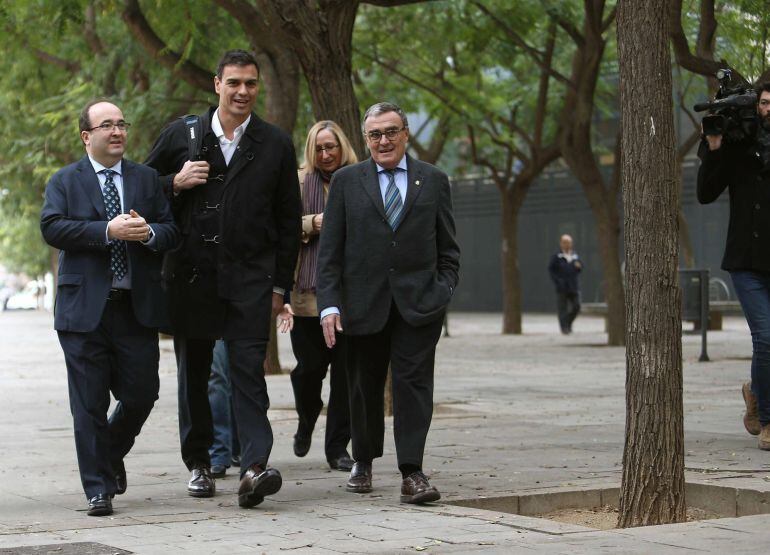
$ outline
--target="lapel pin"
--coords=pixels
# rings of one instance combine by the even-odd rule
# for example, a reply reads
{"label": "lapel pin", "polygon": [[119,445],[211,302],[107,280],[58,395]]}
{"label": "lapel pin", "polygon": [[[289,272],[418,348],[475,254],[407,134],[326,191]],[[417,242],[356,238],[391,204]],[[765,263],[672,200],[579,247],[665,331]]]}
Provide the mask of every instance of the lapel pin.
{"label": "lapel pin", "polygon": [[418,180],[416,180],[415,183],[416,186],[420,186],[420,181]]}

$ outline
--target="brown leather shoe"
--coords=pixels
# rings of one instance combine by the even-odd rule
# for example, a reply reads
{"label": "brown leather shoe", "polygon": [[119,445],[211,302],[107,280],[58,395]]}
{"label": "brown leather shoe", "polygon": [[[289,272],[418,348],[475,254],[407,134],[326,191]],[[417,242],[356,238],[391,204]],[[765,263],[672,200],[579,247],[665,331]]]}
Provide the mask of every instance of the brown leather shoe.
{"label": "brown leather shoe", "polygon": [[261,466],[254,464],[246,470],[240,482],[238,494],[238,500],[239,506],[246,508],[254,507],[262,502],[265,496],[271,495],[277,493],[280,489],[282,485],[282,478],[280,472],[274,468],[270,468],[263,470]]}
{"label": "brown leather shoe", "polygon": [[353,466],[348,480],[346,484],[346,490],[350,492],[359,493],[368,493],[372,491],[372,467],[371,463],[355,462]]}
{"label": "brown leather shoe", "polygon": [[433,502],[439,500],[441,496],[437,489],[430,484],[426,476],[420,470],[412,473],[402,481],[400,502],[404,503],[419,504]]}
{"label": "brown leather shoe", "polygon": [[206,465],[199,465],[193,468],[187,489],[189,495],[194,497],[203,498],[213,497],[216,489],[215,480],[211,473],[210,467]]}
{"label": "brown leather shoe", "polygon": [[746,430],[752,435],[759,435],[761,431],[761,425],[759,421],[757,400],[751,390],[751,381],[743,384],[742,389],[742,393],[746,406],[746,412],[743,419]]}
{"label": "brown leather shoe", "polygon": [[770,423],[761,427],[761,431],[759,435],[758,441],[758,445],[759,449],[763,450],[770,451]]}

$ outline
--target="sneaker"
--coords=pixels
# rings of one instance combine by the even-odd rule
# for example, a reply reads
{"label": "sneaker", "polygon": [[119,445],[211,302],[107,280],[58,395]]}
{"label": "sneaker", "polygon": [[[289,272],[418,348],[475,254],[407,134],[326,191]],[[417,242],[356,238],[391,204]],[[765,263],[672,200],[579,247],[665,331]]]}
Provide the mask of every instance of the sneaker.
{"label": "sneaker", "polygon": [[770,424],[762,426],[761,431],[759,435],[758,444],[759,449],[763,450],[770,451]]}
{"label": "sneaker", "polygon": [[751,381],[743,384],[742,389],[742,393],[746,406],[746,411],[743,418],[745,429],[752,435],[759,435],[762,429],[762,427],[759,421],[757,400],[751,390]]}

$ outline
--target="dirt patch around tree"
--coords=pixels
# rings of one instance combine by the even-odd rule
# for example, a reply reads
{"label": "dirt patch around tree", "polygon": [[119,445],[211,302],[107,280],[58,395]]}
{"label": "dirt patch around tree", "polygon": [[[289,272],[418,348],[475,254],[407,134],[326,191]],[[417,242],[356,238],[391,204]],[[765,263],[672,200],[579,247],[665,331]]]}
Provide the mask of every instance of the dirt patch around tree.
{"label": "dirt patch around tree", "polygon": [[[562,509],[539,515],[537,517],[559,522],[577,525],[600,530],[608,530],[617,528],[618,514],[618,508],[608,505],[604,507],[572,509]],[[696,508],[691,507],[687,509],[687,521],[695,521],[721,518],[720,515]]]}

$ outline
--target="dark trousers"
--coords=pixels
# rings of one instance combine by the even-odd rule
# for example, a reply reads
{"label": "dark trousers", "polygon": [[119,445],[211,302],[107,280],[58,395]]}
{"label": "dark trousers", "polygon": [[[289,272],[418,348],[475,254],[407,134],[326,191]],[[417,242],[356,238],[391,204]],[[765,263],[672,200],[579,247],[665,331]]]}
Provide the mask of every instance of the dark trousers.
{"label": "dark trousers", "polygon": [[[241,468],[243,473],[254,463],[264,468],[267,464],[273,443],[273,435],[267,415],[269,402],[263,366],[266,353],[267,340],[255,338],[225,339],[229,364],[230,378],[232,389],[232,406],[241,446]],[[213,356],[214,340],[175,336],[174,343],[178,368],[179,400],[179,421],[182,458],[189,470],[197,464],[210,465],[209,450],[213,441],[213,426],[208,394],[208,385]]]}
{"label": "dark trousers", "polygon": [[425,326],[415,327],[404,321],[394,303],[386,327],[376,334],[359,336],[347,336],[346,355],[351,411],[351,427],[353,458],[357,461],[367,461],[382,456],[384,436],[384,389],[389,363],[391,368],[394,423],[394,435],[398,465],[414,465],[421,468],[427,434],[432,419],[435,348],[441,333],[443,320],[439,319]]}
{"label": "dark trousers", "polygon": [[571,332],[573,323],[580,311],[580,297],[578,292],[557,292],[557,305],[558,317],[561,330],[566,333]]}
{"label": "dark trousers", "polygon": [[730,273],[734,286],[752,335],[753,352],[751,368],[751,389],[757,399],[759,419],[762,426],[770,424],[770,273],[746,271],[732,271]]}
{"label": "dark trousers", "polygon": [[322,383],[329,368],[330,378],[330,390],[325,437],[325,453],[328,461],[345,454],[350,440],[350,412],[344,355],[343,357],[345,336],[337,333],[337,343],[333,349],[328,349],[325,343],[319,317],[295,317],[291,337],[292,349],[298,364],[291,373],[291,379],[299,422],[299,431],[311,435],[323,405],[321,397]]}
{"label": "dark trousers", "polygon": [[[114,473],[132,447],[158,396],[159,386],[158,370],[159,354],[157,329],[143,327],[135,318],[130,298],[119,301],[108,301],[98,326],[94,331],[85,333],[58,331],[58,337],[64,353],[67,370],[70,406],[73,417],[76,449],[82,484],[87,498],[100,494],[114,494],[116,489]],[[117,402],[108,419],[111,391]]]}

